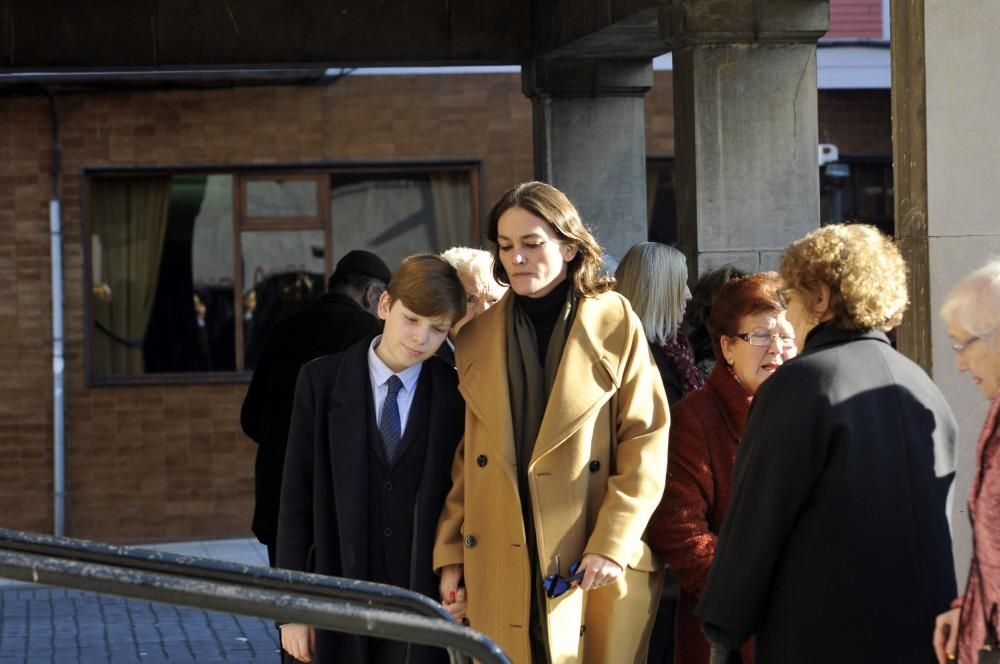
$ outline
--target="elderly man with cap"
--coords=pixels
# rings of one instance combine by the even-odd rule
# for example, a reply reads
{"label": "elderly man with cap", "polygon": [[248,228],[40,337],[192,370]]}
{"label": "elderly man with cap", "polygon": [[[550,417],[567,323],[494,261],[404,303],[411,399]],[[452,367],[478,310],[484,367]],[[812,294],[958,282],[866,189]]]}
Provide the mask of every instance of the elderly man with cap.
{"label": "elderly man with cap", "polygon": [[378,332],[377,308],[380,297],[391,277],[390,270],[377,255],[363,250],[352,250],[339,260],[327,286],[327,292],[316,301],[280,319],[271,330],[260,356],[242,407],[241,424],[244,432],[258,444],[255,468],[255,506],[252,529],[258,540],[267,547],[270,564],[274,565],[282,474],[297,376],[302,365],[315,358],[343,351],[361,339]]}

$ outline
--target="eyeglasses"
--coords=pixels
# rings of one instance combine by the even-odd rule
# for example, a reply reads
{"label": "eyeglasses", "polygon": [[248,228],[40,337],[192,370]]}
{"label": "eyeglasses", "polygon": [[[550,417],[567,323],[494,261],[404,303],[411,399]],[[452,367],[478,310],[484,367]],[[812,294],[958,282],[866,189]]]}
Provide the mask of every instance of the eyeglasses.
{"label": "eyeglasses", "polygon": [[574,581],[579,581],[584,577],[584,572],[576,572],[581,563],[577,562],[570,565],[569,570],[570,576],[566,577],[557,574],[548,576],[543,579],[543,587],[548,598],[553,599],[560,597],[572,589]]}
{"label": "eyeglasses", "polygon": [[957,342],[952,344],[952,348],[957,354],[961,354],[963,352],[971,345],[977,341],[981,340],[983,338],[979,336],[973,336],[968,339],[962,342]]}
{"label": "eyeglasses", "polygon": [[751,332],[742,334],[730,335],[736,338],[743,340],[752,346],[763,347],[770,347],[776,340],[779,346],[786,349],[794,347],[796,342],[795,337],[773,334],[762,332]]}
{"label": "eyeglasses", "polygon": [[778,302],[782,308],[787,309],[789,305],[787,299],[786,294],[798,289],[794,287],[787,287],[785,288],[777,289],[776,294]]}

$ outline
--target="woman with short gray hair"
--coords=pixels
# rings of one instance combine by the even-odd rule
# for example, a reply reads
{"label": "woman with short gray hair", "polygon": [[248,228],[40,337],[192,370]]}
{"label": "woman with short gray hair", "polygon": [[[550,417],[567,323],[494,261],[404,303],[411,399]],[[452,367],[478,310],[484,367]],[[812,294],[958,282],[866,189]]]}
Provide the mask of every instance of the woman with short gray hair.
{"label": "woman with short gray hair", "polygon": [[940,664],[957,658],[962,662],[973,662],[983,650],[998,651],[997,626],[997,608],[1000,603],[1000,520],[995,507],[1000,501],[1000,371],[1000,257],[963,278],[952,288],[941,309],[956,356],[956,370],[970,374],[985,399],[990,401],[989,411],[977,445],[977,469],[968,503],[968,512],[973,531],[973,556],[964,597],[954,601],[950,610],[940,615],[936,622],[933,643]]}

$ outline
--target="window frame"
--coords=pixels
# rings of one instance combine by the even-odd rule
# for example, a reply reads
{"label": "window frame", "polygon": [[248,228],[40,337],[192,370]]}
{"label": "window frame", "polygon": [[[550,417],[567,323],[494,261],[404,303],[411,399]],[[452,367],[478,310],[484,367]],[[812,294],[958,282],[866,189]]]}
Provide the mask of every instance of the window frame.
{"label": "window frame", "polygon": [[[96,178],[133,178],[153,176],[206,175],[229,175],[233,177],[232,195],[234,320],[234,342],[237,360],[242,357],[243,329],[238,323],[243,315],[240,232],[244,230],[323,230],[325,237],[325,279],[332,274],[332,234],[330,230],[330,182],[335,175],[394,174],[421,174],[445,172],[468,172],[471,187],[470,194],[471,235],[482,242],[482,221],[484,214],[481,197],[484,176],[482,159],[470,159],[329,161],[308,163],[177,165],[89,166],[81,167],[79,178],[81,246],[82,255],[83,340],[84,378],[86,387],[217,385],[249,384],[253,371],[242,368],[232,371],[166,372],[137,375],[112,374],[100,375],[95,372],[93,352],[94,333],[92,295],[94,280],[91,246],[91,181]],[[283,179],[315,179],[323,184],[317,188],[318,204],[317,212],[318,226],[306,227],[307,220],[300,217],[250,217],[250,224],[243,224],[245,205],[245,181],[259,179],[274,179],[279,176]]]}

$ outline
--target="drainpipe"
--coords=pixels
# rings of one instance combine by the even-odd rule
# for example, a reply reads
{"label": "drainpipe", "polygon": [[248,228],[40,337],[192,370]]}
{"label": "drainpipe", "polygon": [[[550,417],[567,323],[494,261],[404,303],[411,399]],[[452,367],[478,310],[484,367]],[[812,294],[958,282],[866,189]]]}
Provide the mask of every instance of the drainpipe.
{"label": "drainpipe", "polygon": [[59,120],[54,96],[49,93],[49,104],[52,132],[51,161],[50,169],[51,185],[50,214],[52,325],[53,411],[54,442],[53,457],[53,491],[54,535],[61,536],[65,534],[65,428],[63,286],[61,207],[59,195],[59,181],[61,166],[61,149],[59,137]]}

